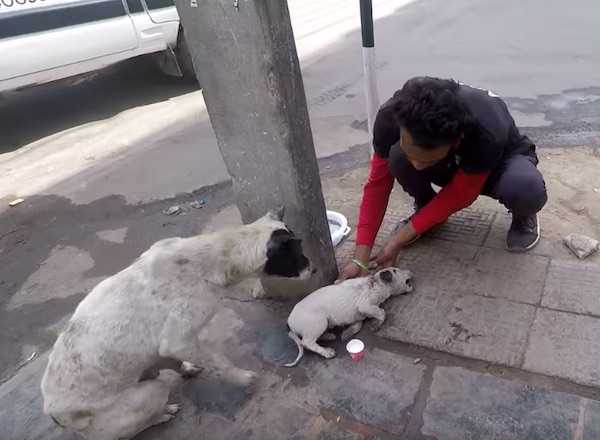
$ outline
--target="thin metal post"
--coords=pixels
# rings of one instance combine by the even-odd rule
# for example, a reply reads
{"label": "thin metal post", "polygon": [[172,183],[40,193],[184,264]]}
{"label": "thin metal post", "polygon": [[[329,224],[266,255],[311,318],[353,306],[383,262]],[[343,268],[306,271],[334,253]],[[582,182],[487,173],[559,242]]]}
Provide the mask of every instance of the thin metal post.
{"label": "thin metal post", "polygon": [[373,131],[373,126],[376,114],[379,108],[379,97],[377,87],[375,61],[374,28],[372,12],[372,0],[360,0],[361,27],[362,35],[362,51],[364,78],[365,80],[364,85],[366,100],[366,107],[369,133],[372,137]]}

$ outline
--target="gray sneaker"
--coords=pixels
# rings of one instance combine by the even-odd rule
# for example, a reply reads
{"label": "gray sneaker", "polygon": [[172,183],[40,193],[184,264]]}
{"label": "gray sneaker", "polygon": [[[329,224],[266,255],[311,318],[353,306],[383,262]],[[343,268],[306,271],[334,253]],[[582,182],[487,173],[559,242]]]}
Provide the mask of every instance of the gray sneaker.
{"label": "gray sneaker", "polygon": [[540,226],[537,214],[533,216],[523,217],[513,216],[511,225],[507,235],[507,247],[510,252],[524,252],[529,250],[536,246],[540,239]]}

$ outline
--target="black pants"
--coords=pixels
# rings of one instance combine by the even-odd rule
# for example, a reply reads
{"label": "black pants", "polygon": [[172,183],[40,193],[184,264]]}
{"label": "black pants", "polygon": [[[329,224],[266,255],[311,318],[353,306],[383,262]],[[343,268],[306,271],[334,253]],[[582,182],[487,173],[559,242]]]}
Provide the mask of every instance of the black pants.
{"label": "black pants", "polygon": [[[538,161],[534,151],[524,154],[517,154],[505,158],[499,167],[490,174],[483,189],[482,194],[497,200],[516,216],[530,216],[540,211],[547,201],[547,196],[545,184],[543,177],[536,166]],[[431,184],[443,187],[449,183],[458,168],[454,156],[450,155],[436,165],[421,171],[416,170],[398,147],[394,146],[390,151],[389,165],[391,173],[406,192],[414,198],[417,206],[421,207],[428,203],[436,194]]]}

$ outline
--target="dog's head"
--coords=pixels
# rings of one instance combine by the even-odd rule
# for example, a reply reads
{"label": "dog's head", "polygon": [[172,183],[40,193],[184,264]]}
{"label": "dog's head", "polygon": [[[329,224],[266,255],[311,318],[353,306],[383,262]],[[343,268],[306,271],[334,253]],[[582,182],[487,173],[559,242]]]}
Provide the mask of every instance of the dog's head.
{"label": "dog's head", "polygon": [[385,287],[390,289],[392,295],[397,295],[412,292],[413,288],[412,280],[413,276],[409,270],[402,270],[394,267],[390,267],[379,271],[374,274],[375,282],[380,283]]}
{"label": "dog's head", "polygon": [[275,211],[271,211],[266,215],[255,223],[266,229],[269,237],[265,236],[266,240],[266,261],[263,268],[262,276],[308,279],[316,270],[312,269],[309,259],[304,255],[301,242],[287,226],[283,222],[283,208]]}

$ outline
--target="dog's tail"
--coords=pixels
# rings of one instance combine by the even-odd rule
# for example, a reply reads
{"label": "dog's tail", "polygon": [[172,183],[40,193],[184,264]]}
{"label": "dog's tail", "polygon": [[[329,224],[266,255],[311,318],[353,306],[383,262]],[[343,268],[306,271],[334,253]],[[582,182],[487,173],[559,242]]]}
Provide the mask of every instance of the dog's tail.
{"label": "dog's tail", "polygon": [[300,339],[291,329],[288,333],[288,335],[296,344],[298,348],[298,353],[297,357],[293,362],[285,364],[284,366],[287,367],[293,367],[297,365],[303,356],[304,352],[304,348]]}

